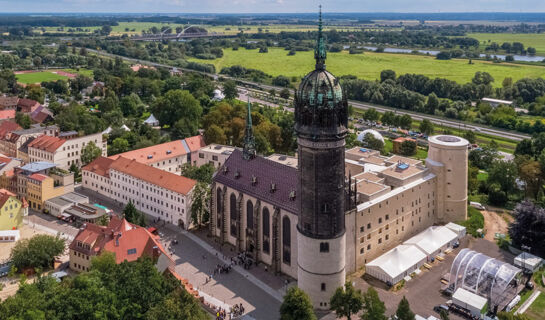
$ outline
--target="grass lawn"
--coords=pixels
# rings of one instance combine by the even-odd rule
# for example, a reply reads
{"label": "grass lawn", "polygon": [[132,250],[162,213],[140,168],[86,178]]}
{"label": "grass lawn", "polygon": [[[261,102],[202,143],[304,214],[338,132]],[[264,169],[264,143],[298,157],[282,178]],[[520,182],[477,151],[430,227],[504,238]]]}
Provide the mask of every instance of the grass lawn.
{"label": "grass lawn", "polygon": [[539,320],[544,319],[545,309],[545,293],[542,292],[538,297],[527,310],[524,314],[528,316],[532,319]]}
{"label": "grass lawn", "polygon": [[80,70],[72,69],[53,69],[45,71],[30,73],[18,74],[16,75],[17,81],[25,84],[29,84],[40,83],[46,81],[54,81],[64,79],[68,79],[68,77],[54,73],[54,72],[59,71],[64,71],[69,73],[80,74],[87,76],[92,77],[93,73],[92,70],[84,69],[78,69]]}
{"label": "grass lawn", "polygon": [[488,173],[486,172],[479,172],[477,176],[477,180],[480,181],[486,181],[488,177]]}
{"label": "grass lawn", "polygon": [[[545,34],[527,34],[505,33],[470,33],[466,36],[479,40],[483,49],[488,45],[488,40],[490,40],[490,43],[495,42],[500,45],[504,42],[520,42],[524,44],[524,47],[533,47],[537,50],[536,54],[539,55],[545,54]],[[486,43],[482,44],[484,40]]]}
{"label": "grass lawn", "polygon": [[[540,66],[520,65],[505,63],[498,64],[485,61],[475,61],[471,65],[464,59],[438,60],[433,57],[404,54],[366,52],[362,54],[350,55],[347,51],[337,53],[328,53],[327,67],[329,71],[338,76],[350,74],[362,79],[374,80],[379,78],[381,70],[392,69],[399,75],[409,73],[423,74],[429,77],[442,77],[462,83],[470,82],[476,71],[484,71],[490,73],[496,80],[493,85],[499,87],[505,77],[512,77],[514,81],[526,77],[545,77],[545,68]],[[214,64],[218,72],[224,67],[239,65],[249,68],[257,69],[274,76],[280,75],[301,77],[310,71],[314,69],[314,61],[313,52],[298,52],[293,56],[288,56],[287,51],[281,48],[269,48],[269,53],[259,53],[258,49],[250,50],[241,48],[236,51],[226,49],[222,58],[207,60],[191,58],[191,61]]]}

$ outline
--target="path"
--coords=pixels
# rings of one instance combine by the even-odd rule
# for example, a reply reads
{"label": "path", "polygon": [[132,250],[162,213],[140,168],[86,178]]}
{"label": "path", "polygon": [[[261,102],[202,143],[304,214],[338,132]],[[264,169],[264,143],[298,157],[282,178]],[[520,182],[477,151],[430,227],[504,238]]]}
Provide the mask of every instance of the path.
{"label": "path", "polygon": [[513,314],[521,314],[525,312],[532,304],[537,298],[540,295],[541,291],[537,290],[524,302],[524,303],[521,307],[517,309],[517,311]]}
{"label": "path", "polygon": [[485,239],[491,241],[495,241],[494,237],[495,233],[500,233],[507,234],[508,230],[508,224],[503,217],[495,212],[491,211],[484,210],[480,212],[484,215],[484,228],[486,231]]}

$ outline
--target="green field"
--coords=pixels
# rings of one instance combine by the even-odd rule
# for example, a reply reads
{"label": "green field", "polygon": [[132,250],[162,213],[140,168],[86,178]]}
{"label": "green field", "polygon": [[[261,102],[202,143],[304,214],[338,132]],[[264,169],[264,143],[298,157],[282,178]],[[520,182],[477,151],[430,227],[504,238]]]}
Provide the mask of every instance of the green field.
{"label": "green field", "polygon": [[543,319],[543,316],[545,312],[545,293],[542,292],[538,297],[532,304],[525,313],[528,316],[532,319],[538,320],[539,319]]}
{"label": "green field", "polygon": [[[39,72],[20,74],[16,74],[17,81],[21,83],[28,84],[40,83],[46,81],[54,81],[64,79],[68,79],[68,77],[61,75],[53,73],[53,72],[61,70],[56,69],[55,70],[51,70]],[[62,70],[71,73],[77,73],[82,74],[88,76],[92,76],[92,70],[82,69],[78,70],[72,69],[62,69]]]}
{"label": "green field", "polygon": [[[525,47],[534,47],[536,50],[538,55],[545,54],[545,34],[526,34],[504,33],[470,33],[466,36],[479,40],[483,49],[488,45],[488,41],[497,43],[501,46],[502,42],[519,42],[523,43]],[[485,42],[483,45],[483,41]]]}
{"label": "green field", "polygon": [[[522,65],[504,63],[498,64],[485,61],[476,61],[470,65],[466,59],[438,60],[432,57],[407,54],[398,54],[367,52],[360,54],[351,55],[346,52],[340,53],[328,53],[327,69],[338,76],[351,74],[363,79],[374,80],[379,78],[381,70],[392,69],[399,75],[409,73],[423,74],[429,77],[440,77],[449,79],[462,83],[470,82],[476,71],[485,71],[489,73],[496,79],[493,85],[500,87],[504,77],[512,77],[514,81],[527,77],[545,77],[545,68],[540,66]],[[236,51],[229,49],[224,50],[224,57],[213,60],[189,59],[197,62],[214,64],[218,73],[224,67],[236,65],[241,65],[248,68],[257,69],[274,76],[280,75],[301,77],[314,68],[313,52],[298,52],[293,56],[288,56],[287,51],[281,48],[269,48],[269,53],[259,53],[257,49],[251,51],[241,48]]]}

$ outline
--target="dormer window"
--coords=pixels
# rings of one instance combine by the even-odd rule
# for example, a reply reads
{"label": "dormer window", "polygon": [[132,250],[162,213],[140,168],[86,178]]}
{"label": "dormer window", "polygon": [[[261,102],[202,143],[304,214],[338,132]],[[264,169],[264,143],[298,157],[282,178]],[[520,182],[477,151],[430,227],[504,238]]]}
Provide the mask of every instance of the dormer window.
{"label": "dormer window", "polygon": [[271,183],[270,187],[270,191],[273,192],[277,191],[276,190],[276,185],[275,183]]}
{"label": "dormer window", "polygon": [[252,185],[256,185],[257,183],[257,177],[254,175],[252,175],[251,180]]}
{"label": "dormer window", "polygon": [[149,155],[148,154],[147,159],[152,159],[153,157],[153,155]]}
{"label": "dormer window", "polygon": [[234,174],[235,179],[238,179],[240,176],[240,172],[241,171],[237,170],[236,171]]}
{"label": "dormer window", "polygon": [[294,190],[292,190],[289,195],[290,200],[293,201],[295,200],[296,196],[296,191]]}
{"label": "dormer window", "polygon": [[223,168],[223,173],[226,174],[229,172],[228,168],[229,167],[225,166]]}

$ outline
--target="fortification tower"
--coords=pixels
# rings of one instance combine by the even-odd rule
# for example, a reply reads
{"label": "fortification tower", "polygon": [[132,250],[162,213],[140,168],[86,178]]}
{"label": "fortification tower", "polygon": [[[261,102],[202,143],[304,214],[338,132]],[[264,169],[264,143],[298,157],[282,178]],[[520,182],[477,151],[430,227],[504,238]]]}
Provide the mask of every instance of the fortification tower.
{"label": "fortification tower", "polygon": [[338,80],[325,69],[326,51],[322,30],[321,8],[318,35],[315,51],[316,66],[314,70],[304,77],[295,96],[295,130],[297,135],[299,164],[298,169],[298,191],[297,198],[299,210],[298,226],[298,286],[309,294],[315,309],[329,309],[329,301],[336,288],[342,286],[345,281],[345,162],[345,137],[347,133],[347,102]]}
{"label": "fortification tower", "polygon": [[427,167],[437,176],[436,201],[436,218],[438,222],[460,221],[467,219],[467,197],[468,175],[468,141],[460,137],[449,135],[438,135],[429,137],[429,144],[428,157],[426,160]]}

